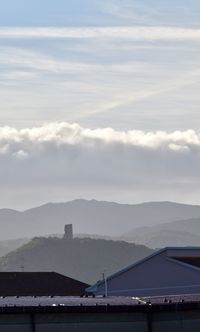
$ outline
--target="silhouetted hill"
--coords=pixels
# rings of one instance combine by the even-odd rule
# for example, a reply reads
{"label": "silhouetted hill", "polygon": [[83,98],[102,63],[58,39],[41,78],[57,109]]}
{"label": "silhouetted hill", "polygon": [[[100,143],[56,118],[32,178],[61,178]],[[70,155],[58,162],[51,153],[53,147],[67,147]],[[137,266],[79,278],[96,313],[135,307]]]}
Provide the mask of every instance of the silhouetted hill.
{"label": "silhouetted hill", "polygon": [[152,250],[142,245],[138,245],[127,243],[122,241],[98,240],[86,238],[82,239],[67,240],[55,238],[35,238],[30,242],[17,250],[0,259],[0,271],[21,271],[21,267],[24,266],[25,271],[53,271],[61,273],[73,278],[89,283],[92,283],[100,279],[104,270],[108,274],[115,272],[124,267],[152,253]]}
{"label": "silhouetted hill", "polygon": [[40,236],[61,233],[65,223],[73,223],[75,232],[82,233],[114,236],[118,236],[134,228],[142,226],[148,226],[176,220],[200,217],[200,206],[196,206],[167,202],[153,202],[133,205],[112,203],[113,202],[101,202],[93,200],[89,201],[80,199],[65,203],[50,203],[22,212],[5,209],[0,209],[0,239],[21,238],[26,237],[31,238],[35,236]]}
{"label": "silhouetted hill", "polygon": [[169,246],[200,246],[200,217],[195,219],[179,220],[174,222],[166,223],[149,227],[141,227],[128,232],[122,236],[122,239],[136,243],[147,245],[148,247],[155,248]]}

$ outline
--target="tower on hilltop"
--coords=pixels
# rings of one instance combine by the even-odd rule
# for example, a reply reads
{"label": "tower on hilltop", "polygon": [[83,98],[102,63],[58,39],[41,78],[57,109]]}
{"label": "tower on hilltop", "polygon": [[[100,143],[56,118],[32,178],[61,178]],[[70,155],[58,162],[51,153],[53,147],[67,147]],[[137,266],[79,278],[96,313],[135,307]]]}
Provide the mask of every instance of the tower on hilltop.
{"label": "tower on hilltop", "polygon": [[64,228],[64,239],[68,240],[72,240],[73,238],[73,225],[71,224],[66,224]]}

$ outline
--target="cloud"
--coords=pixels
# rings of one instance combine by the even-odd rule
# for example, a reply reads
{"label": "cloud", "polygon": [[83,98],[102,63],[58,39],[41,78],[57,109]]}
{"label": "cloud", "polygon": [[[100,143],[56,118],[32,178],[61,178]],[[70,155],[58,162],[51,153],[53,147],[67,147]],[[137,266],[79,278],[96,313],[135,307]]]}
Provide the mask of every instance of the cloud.
{"label": "cloud", "polygon": [[200,150],[200,133],[193,130],[168,132],[162,131],[150,132],[146,132],[138,130],[118,131],[111,128],[100,128],[96,129],[84,128],[77,124],[70,124],[65,122],[57,123],[49,123],[40,127],[32,128],[27,128],[19,130],[11,127],[0,127],[0,143],[2,147],[3,154],[17,152],[16,149],[22,151],[27,150],[27,153],[31,155],[33,146],[34,148],[38,147],[38,151],[45,149],[45,145],[51,145],[58,149],[65,146],[81,146],[82,149],[103,147],[106,149],[117,145],[124,148],[156,150],[160,150],[185,151],[186,147],[188,152],[195,148]]}
{"label": "cloud", "polygon": [[[165,46],[174,44],[174,49],[158,50],[159,43],[136,43],[126,39],[126,33],[123,41],[119,38],[98,39],[59,40],[59,48],[55,47],[56,40],[47,41],[41,40],[19,43],[19,39],[15,41],[1,40],[2,45],[0,49],[0,62],[2,69],[0,75],[0,86],[1,108],[5,110],[1,115],[1,123],[24,126],[35,123],[39,124],[46,120],[50,121],[63,120],[83,122],[89,125],[113,125],[113,121],[109,121],[110,113],[115,112],[115,123],[119,128],[122,122],[119,113],[122,108],[127,117],[136,116],[142,124],[142,128],[153,127],[154,119],[150,127],[147,118],[151,113],[153,119],[155,109],[160,109],[163,103],[168,109],[168,113],[172,114],[174,107],[180,115],[184,109],[191,113],[196,106],[195,101],[198,95],[192,87],[188,93],[192,101],[189,108],[184,101],[178,108],[176,103],[183,99],[181,90],[192,84],[199,85],[199,70],[198,51],[192,42],[189,46],[190,52],[177,51],[176,47],[182,43],[165,43]],[[151,49],[147,52],[139,50],[126,51],[120,47],[129,46],[134,47],[138,45],[143,46],[151,45]],[[148,101],[154,103],[151,110],[143,112],[144,104]],[[77,36],[82,32],[81,28],[66,28],[66,31],[76,31]],[[124,115],[123,120],[126,128],[130,125]],[[171,97],[174,91],[177,93],[172,102]],[[110,35],[116,28],[108,28]],[[158,122],[162,123],[161,109]],[[99,123],[100,116],[106,120]],[[141,118],[140,114],[145,114],[145,119]],[[128,35],[132,35],[127,26]],[[97,32],[102,35],[102,28]],[[182,128],[188,125],[183,122]],[[91,30],[94,28],[87,28],[86,32]],[[192,120],[195,116],[188,115]],[[23,33],[27,28],[21,28]],[[180,126],[175,122],[174,127]],[[19,114],[16,109],[20,110],[20,121]],[[193,126],[190,120],[189,126]],[[119,27],[119,31],[124,29]],[[37,28],[33,30],[37,33]],[[75,45],[79,47],[77,51]]]}
{"label": "cloud", "polygon": [[200,29],[190,28],[171,27],[147,26],[132,26],[122,27],[117,27],[62,27],[64,28],[56,27],[33,27],[35,28],[27,27],[17,27],[13,28],[9,27],[0,27],[0,38],[53,38],[86,39],[96,38],[113,39],[119,39],[152,41],[169,40],[183,41],[186,40],[195,40],[199,41],[200,37]]}
{"label": "cloud", "polygon": [[131,195],[142,200],[149,198],[166,199],[167,194],[169,199],[179,191],[181,192],[179,200],[183,197],[185,193],[189,194],[199,184],[200,140],[200,133],[193,130],[166,132],[166,131],[147,132],[135,130],[123,131],[118,131],[112,128],[98,128],[94,129],[82,127],[78,124],[63,123],[48,123],[42,126],[33,128],[25,128],[20,130],[10,127],[0,127],[0,160],[1,170],[0,174],[1,192],[4,197],[3,192],[15,202],[15,197],[23,197],[24,203],[28,200],[30,205],[36,204],[40,196],[40,202],[53,199],[63,200],[66,193],[68,198],[83,197],[122,200],[122,196],[130,200]]}
{"label": "cloud", "polygon": [[[124,63],[116,63],[112,64],[108,63],[91,63],[88,61],[71,61],[63,60],[49,56],[43,54],[39,52],[35,52],[15,47],[7,47],[3,46],[5,47],[0,47],[0,64],[8,66],[11,68],[13,67],[22,68],[27,68],[31,70],[47,72],[54,74],[78,74],[91,72],[100,73],[103,71],[108,71],[112,73],[116,72],[128,74],[132,73],[136,73],[140,70],[147,67],[147,63],[136,61],[131,61]],[[18,70],[13,72],[14,77],[27,77],[29,73],[22,71]],[[32,75],[35,73],[31,72],[30,74]],[[5,78],[7,76],[4,74]]]}

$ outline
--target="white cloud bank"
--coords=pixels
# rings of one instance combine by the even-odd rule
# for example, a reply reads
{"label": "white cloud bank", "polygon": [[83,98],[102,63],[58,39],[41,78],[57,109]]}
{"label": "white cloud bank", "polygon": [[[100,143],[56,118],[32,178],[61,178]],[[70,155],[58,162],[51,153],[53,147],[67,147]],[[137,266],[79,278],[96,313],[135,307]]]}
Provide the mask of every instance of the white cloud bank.
{"label": "white cloud bank", "polygon": [[82,128],[79,124],[60,123],[51,123],[35,128],[25,128],[20,130],[10,127],[0,127],[0,165],[1,169],[0,176],[0,192],[2,199],[1,206],[25,207],[52,200],[64,200],[81,197],[123,201],[127,202],[160,199],[183,200],[190,202],[198,197],[200,153],[200,133],[193,130],[168,132],[163,131],[147,132],[135,130],[125,131],[117,131],[112,128],[100,128],[96,129]]}
{"label": "white cloud bank", "polygon": [[49,123],[37,128],[27,128],[19,130],[11,127],[0,127],[0,155],[11,154],[15,154],[24,151],[27,157],[36,152],[40,153],[51,146],[58,150],[68,146],[74,147],[79,146],[83,150],[93,148],[97,153],[99,148],[102,152],[102,149],[111,149],[118,147],[126,149],[138,149],[152,151],[161,151],[186,152],[191,153],[195,148],[195,151],[200,151],[200,132],[192,130],[168,132],[162,131],[150,132],[146,132],[138,130],[118,131],[111,128],[102,128],[94,129],[84,128],[77,124],[71,124],[64,122],[59,123]]}

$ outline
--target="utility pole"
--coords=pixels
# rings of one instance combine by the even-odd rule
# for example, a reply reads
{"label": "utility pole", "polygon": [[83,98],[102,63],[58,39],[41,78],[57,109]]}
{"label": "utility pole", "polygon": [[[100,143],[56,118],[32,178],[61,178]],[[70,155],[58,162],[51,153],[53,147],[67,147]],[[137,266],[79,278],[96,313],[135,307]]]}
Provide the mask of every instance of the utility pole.
{"label": "utility pole", "polygon": [[104,283],[105,291],[104,296],[107,297],[108,295],[108,290],[107,279],[105,271],[102,273]]}

